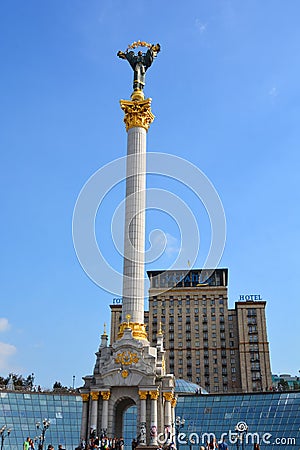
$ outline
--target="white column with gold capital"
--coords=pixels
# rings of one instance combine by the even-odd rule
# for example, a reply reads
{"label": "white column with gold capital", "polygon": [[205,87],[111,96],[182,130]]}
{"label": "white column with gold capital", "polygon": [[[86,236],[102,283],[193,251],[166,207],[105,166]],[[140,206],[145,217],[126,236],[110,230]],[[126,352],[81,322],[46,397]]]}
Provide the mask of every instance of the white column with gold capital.
{"label": "white column with gold capital", "polygon": [[101,395],[103,400],[102,415],[102,422],[101,424],[102,432],[106,433],[107,432],[108,424],[108,403],[110,396],[110,391],[101,391]]}
{"label": "white column with gold capital", "polygon": [[98,403],[99,393],[98,391],[94,391],[89,395],[91,395],[92,403],[91,409],[90,428],[94,429],[92,430],[97,430],[98,412]]}
{"label": "white column with gold capital", "polygon": [[82,408],[82,415],[81,428],[80,439],[85,441],[88,427],[88,417],[89,397],[89,393],[82,393],[81,395],[83,403]]}
{"label": "white column with gold capital", "polygon": [[159,394],[158,390],[154,390],[156,391],[149,391],[151,402],[151,419],[150,440],[150,445],[157,445],[157,400],[159,396]]}
{"label": "white column with gold capital", "polygon": [[130,101],[120,100],[121,107],[125,113],[124,119],[128,136],[127,143],[126,193],[125,212],[124,260],[123,273],[123,284],[122,323],[120,327],[120,332],[118,337],[122,337],[125,328],[130,327],[133,333],[133,337],[140,339],[147,339],[144,323],[144,267],[145,233],[146,175],[146,134],[150,124],[154,119],[151,109],[151,99],[137,101]]}

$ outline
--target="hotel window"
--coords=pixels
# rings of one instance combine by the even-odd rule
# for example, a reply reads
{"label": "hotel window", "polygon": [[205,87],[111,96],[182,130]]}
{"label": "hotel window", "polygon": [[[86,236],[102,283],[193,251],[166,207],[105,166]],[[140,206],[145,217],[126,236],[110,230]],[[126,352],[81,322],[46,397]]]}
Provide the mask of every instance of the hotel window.
{"label": "hotel window", "polygon": [[234,367],[232,367],[231,370],[232,373],[236,373],[236,368]]}
{"label": "hotel window", "polygon": [[235,350],[230,350],[230,354],[233,355],[235,355]]}
{"label": "hotel window", "polygon": [[216,305],[215,304],[215,300],[213,299],[211,299],[210,304],[212,306]]}
{"label": "hotel window", "polygon": [[231,315],[229,315],[228,318],[229,321],[232,321],[233,320],[233,316]]}

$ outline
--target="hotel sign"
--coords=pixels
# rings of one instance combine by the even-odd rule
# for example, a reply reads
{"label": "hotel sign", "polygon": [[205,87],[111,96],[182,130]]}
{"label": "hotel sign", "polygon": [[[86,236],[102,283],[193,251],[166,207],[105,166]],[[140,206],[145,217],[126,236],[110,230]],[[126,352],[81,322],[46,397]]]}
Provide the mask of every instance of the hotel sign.
{"label": "hotel sign", "polygon": [[240,295],[239,300],[242,301],[257,301],[262,300],[261,295],[255,294],[252,294],[248,295]]}

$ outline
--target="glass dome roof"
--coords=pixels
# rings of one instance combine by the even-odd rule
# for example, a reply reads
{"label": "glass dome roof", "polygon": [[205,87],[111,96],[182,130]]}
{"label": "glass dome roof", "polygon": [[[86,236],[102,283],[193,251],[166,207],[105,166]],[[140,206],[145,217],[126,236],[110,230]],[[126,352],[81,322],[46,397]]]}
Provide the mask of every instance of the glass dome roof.
{"label": "glass dome roof", "polygon": [[194,383],[187,381],[183,379],[176,379],[175,389],[175,393],[179,394],[182,393],[204,394],[208,394],[208,392],[200,386]]}

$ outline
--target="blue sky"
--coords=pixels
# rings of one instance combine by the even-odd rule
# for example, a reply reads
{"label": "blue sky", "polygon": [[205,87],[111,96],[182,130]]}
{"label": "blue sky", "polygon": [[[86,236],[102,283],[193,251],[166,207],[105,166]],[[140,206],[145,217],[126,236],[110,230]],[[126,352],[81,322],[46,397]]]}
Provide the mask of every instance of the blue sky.
{"label": "blue sky", "polygon": [[[87,277],[77,260],[72,240],[72,216],[77,197],[84,184],[95,171],[126,153],[126,135],[119,100],[131,96],[132,72],[127,62],[117,58],[115,54],[137,39],[161,44],[163,50],[147,73],[145,93],[153,99],[152,109],[156,117],[148,134],[148,151],[169,153],[192,162],[204,172],[216,188],[224,206],[227,224],[227,241],[220,267],[229,267],[229,306],[233,307],[240,294],[260,294],[267,302],[267,322],[273,372],[297,374],[300,368],[298,353],[294,349],[299,333],[298,283],[300,278],[299,257],[299,154],[300,6],[298,1],[196,1],[178,2],[138,1],[29,1],[13,0],[0,2],[1,96],[1,255],[0,374],[5,376],[11,371],[27,375],[34,371],[37,383],[49,388],[57,379],[69,386],[75,374],[77,386],[81,385],[81,376],[92,373],[103,322],[109,323],[109,305],[115,295],[103,291]],[[200,267],[209,244],[210,229],[204,208],[188,189],[162,177],[150,176],[147,185],[167,189],[184,199],[195,213],[199,226],[202,247],[194,267]],[[98,239],[108,260],[119,271],[123,260],[110,241],[111,214],[125,194],[122,182],[104,203],[97,217]],[[147,234],[159,224],[170,237],[167,254],[147,268],[162,269],[169,265],[179,244],[178,226],[163,213],[148,212],[147,217]]]}

